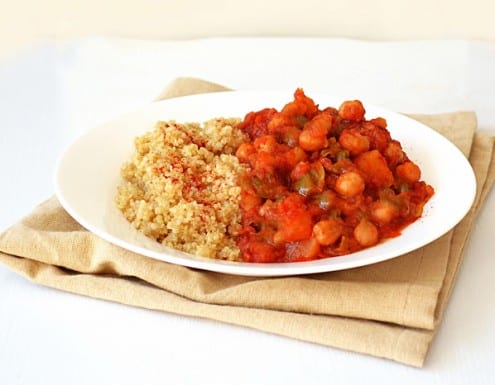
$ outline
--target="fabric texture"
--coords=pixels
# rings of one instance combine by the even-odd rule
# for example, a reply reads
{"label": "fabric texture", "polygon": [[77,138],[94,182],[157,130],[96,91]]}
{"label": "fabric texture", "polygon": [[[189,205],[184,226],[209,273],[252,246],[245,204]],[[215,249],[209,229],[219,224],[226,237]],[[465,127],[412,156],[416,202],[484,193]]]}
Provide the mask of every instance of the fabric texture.
{"label": "fabric texture", "polygon": [[[454,285],[457,273],[462,263],[463,252],[475,219],[495,179],[494,138],[476,131],[476,115],[471,112],[454,112],[438,115],[414,115],[410,116],[432,127],[453,142],[468,158],[475,172],[478,186],[476,198],[471,210],[455,228],[437,240],[415,251],[384,262],[343,271],[303,276],[264,278],[236,276],[192,269],[159,261],[124,250],[105,241],[81,227],[61,206],[55,197],[43,202],[26,217],[0,235],[0,261],[14,271],[37,283],[62,290],[87,296],[155,310],[210,319],[251,328],[292,338],[390,359],[413,366],[422,366]],[[158,98],[162,99],[195,93],[225,91],[225,87],[198,79],[181,78],[169,85]]]}

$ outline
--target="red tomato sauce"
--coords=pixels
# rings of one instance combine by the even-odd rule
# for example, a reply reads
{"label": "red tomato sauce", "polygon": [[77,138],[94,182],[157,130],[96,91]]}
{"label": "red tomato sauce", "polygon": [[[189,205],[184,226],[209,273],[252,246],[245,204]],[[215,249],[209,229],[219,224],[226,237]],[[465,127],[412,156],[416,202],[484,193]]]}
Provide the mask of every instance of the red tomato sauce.
{"label": "red tomato sauce", "polygon": [[434,189],[421,180],[421,169],[410,160],[399,142],[391,138],[385,119],[379,117],[369,120],[365,120],[365,110],[361,102],[357,100],[343,102],[338,109],[331,107],[321,108],[300,89],[296,89],[293,99],[278,112],[274,107],[248,113],[239,128],[250,136],[250,141],[241,145],[236,152],[238,159],[249,166],[247,172],[240,178],[241,194],[242,229],[236,239],[243,260],[247,262],[288,262],[312,260],[348,254],[377,244],[385,239],[400,235],[402,229],[422,216],[424,205],[434,193]]}

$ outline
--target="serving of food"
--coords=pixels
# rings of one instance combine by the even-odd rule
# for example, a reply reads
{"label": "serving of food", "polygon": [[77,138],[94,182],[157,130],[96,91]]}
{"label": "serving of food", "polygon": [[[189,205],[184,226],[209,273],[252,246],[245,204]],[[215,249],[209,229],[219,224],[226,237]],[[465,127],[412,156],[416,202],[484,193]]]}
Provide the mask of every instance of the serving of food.
{"label": "serving of food", "polygon": [[55,191],[62,206],[77,222],[102,239],[140,255],[183,266],[224,273],[257,276],[275,276],[318,273],[352,268],[387,260],[416,249],[442,236],[460,221],[471,207],[476,191],[474,173],[465,156],[445,137],[415,120],[369,103],[297,90],[291,98],[291,92],[263,91],[235,91],[186,96],[157,102],[97,126],[73,142],[59,158],[55,174]]}
{"label": "serving of food", "polygon": [[358,100],[344,101],[337,107],[320,107],[300,89],[296,89],[293,99],[279,109],[268,107],[247,113],[244,118],[214,118],[202,123],[180,123],[176,121],[159,121],[154,130],[135,138],[135,152],[122,168],[121,174],[124,180],[117,189],[116,204],[128,221],[147,236],[166,246],[195,255],[224,260],[261,263],[286,263],[315,260],[345,255],[365,249],[400,235],[403,229],[422,216],[424,206],[434,194],[434,188],[422,180],[420,167],[408,157],[401,144],[388,132],[386,119],[379,116],[365,118],[365,106]]}
{"label": "serving of food", "polygon": [[234,155],[237,148],[246,141],[246,136],[237,128],[241,120],[237,119],[214,119],[204,123],[202,127],[198,124],[180,124],[176,122],[159,122],[154,130],[135,139],[136,150],[131,161],[125,164],[121,171],[125,183],[119,186],[116,201],[118,207],[135,227],[151,238],[165,245],[192,254],[212,258],[231,260],[240,260],[240,252],[234,239],[240,232],[241,214],[239,205],[241,194],[238,179],[243,167]]}

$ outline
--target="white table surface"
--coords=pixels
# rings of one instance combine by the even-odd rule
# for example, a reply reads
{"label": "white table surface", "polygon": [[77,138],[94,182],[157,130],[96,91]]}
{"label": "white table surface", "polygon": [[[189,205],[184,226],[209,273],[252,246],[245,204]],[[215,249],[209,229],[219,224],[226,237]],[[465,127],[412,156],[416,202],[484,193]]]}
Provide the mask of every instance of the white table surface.
{"label": "white table surface", "polygon": [[[49,42],[0,61],[0,170],[2,177],[0,192],[0,231],[30,212],[33,206],[53,194],[52,178],[55,162],[65,146],[92,126],[122,113],[144,106],[156,97],[168,82],[179,75],[201,77],[238,89],[271,88],[291,91],[297,87],[360,99],[395,110],[411,113],[433,113],[465,109],[474,110],[478,115],[480,129],[495,133],[495,44],[459,41],[376,43],[326,39],[215,39],[169,42],[150,42],[91,38],[63,43]],[[417,369],[386,360],[334,349],[220,323],[145,310],[74,295],[33,284],[0,265],[0,384],[211,384],[384,384],[495,384],[495,288],[493,251],[495,247],[495,194],[493,190],[475,226],[452,297],[423,369]]]}

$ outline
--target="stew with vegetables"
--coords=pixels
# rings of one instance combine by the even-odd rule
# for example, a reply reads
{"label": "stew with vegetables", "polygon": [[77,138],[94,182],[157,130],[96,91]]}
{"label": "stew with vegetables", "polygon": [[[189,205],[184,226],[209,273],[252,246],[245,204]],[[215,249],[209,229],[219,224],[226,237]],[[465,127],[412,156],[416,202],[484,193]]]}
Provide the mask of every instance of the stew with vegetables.
{"label": "stew with vegetables", "polygon": [[400,143],[392,138],[387,128],[387,121],[379,116],[367,121],[363,104],[359,100],[345,101],[337,108],[330,107],[321,108],[300,89],[296,89],[293,99],[279,111],[271,107],[248,113],[239,127],[251,140],[239,146],[236,155],[241,162],[248,165],[247,170],[240,178],[241,196],[242,228],[236,239],[243,262],[286,262],[305,261],[344,255],[375,245],[385,239],[398,236],[403,228],[415,221],[422,215],[423,207],[434,193],[434,189],[421,180],[421,170],[404,152]]}

